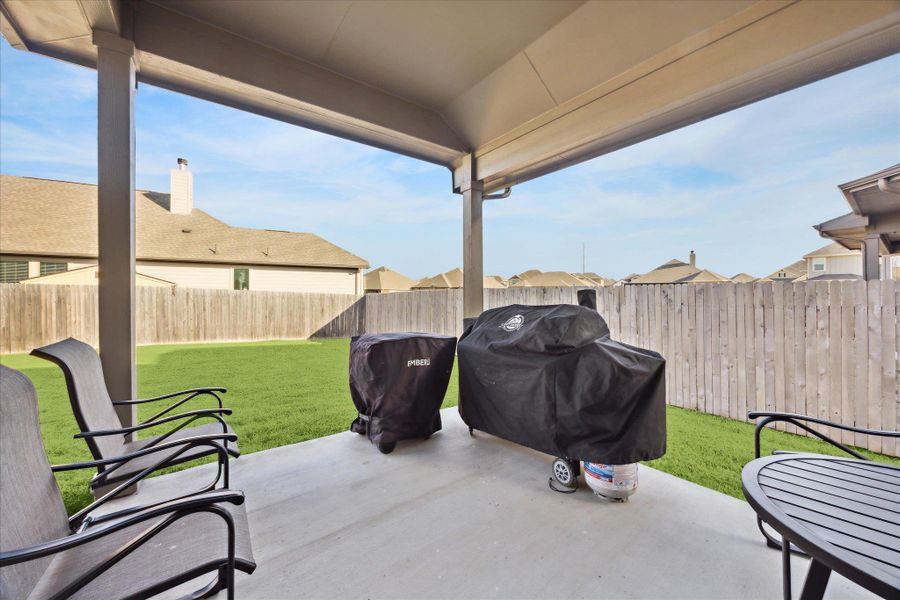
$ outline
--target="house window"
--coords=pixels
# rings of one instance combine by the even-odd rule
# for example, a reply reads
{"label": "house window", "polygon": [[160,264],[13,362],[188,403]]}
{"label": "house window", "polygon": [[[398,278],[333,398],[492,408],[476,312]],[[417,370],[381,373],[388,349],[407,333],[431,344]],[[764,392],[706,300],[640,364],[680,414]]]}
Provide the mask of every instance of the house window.
{"label": "house window", "polygon": [[235,268],[234,271],[234,290],[249,290],[249,269],[245,268]]}
{"label": "house window", "polygon": [[813,258],[812,261],[812,272],[824,273],[826,269],[826,262],[825,258]]}
{"label": "house window", "polygon": [[67,263],[51,262],[40,262],[40,267],[39,272],[41,276],[55,273],[64,272],[67,270]]}
{"label": "house window", "polygon": [[25,261],[0,261],[0,283],[16,283],[28,277],[28,263]]}

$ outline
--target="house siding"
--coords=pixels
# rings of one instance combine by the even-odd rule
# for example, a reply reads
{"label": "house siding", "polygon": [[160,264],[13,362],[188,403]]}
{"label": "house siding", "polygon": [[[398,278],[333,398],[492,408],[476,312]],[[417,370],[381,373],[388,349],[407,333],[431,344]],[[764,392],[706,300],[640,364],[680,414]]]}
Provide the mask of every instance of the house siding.
{"label": "house siding", "polygon": [[[174,283],[176,287],[233,290],[233,268],[246,268],[250,270],[250,290],[348,294],[362,294],[363,277],[361,269],[345,268],[287,267],[259,267],[240,265],[190,263],[155,261],[137,261],[136,268],[139,273]],[[97,264],[94,260],[77,258],[3,255],[0,259],[29,262],[29,275],[33,270],[37,277],[39,262],[65,262],[69,271]]]}
{"label": "house siding", "polygon": [[832,256],[824,257],[825,263],[825,271],[813,271],[813,262],[817,259],[813,258],[807,258],[807,269],[810,279],[825,275],[831,276],[836,275],[855,275],[862,276],[862,260],[859,254],[854,255]]}
{"label": "house siding", "polygon": [[233,289],[232,265],[214,265],[191,263],[159,262],[138,261],[136,267],[141,273],[175,283],[179,287],[213,289]]}
{"label": "house siding", "polygon": [[250,267],[250,289],[264,291],[283,291],[317,293],[357,294],[359,287],[359,269],[333,269],[315,268],[295,269],[289,270],[270,267]]}

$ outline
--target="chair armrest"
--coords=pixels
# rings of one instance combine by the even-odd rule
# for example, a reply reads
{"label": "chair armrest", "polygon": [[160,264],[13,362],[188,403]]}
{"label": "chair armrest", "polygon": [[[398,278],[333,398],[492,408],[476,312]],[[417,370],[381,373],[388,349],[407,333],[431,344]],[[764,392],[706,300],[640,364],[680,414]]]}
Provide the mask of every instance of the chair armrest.
{"label": "chair armrest", "polygon": [[215,399],[219,409],[224,408],[222,399],[217,392],[226,393],[226,388],[195,388],[182,391],[146,399],[118,401],[113,401],[113,405],[136,405],[155,402],[160,400],[174,398],[180,396],[184,397],[155,414],[146,421],[155,421],[178,407],[193,399],[207,396],[211,396]]}
{"label": "chair armrest", "polygon": [[222,408],[220,409],[202,409],[190,411],[173,415],[154,421],[146,421],[137,425],[120,429],[106,430],[101,430],[86,432],[81,432],[75,435],[74,438],[88,438],[115,435],[122,435],[174,421],[191,417],[227,415],[233,414],[231,408]]}
{"label": "chair armrest", "polygon": [[817,417],[792,413],[759,411],[749,411],[747,419],[754,420],[761,417],[767,418],[767,422],[771,422],[777,420],[782,421],[793,420],[806,421],[853,432],[884,437],[895,437],[900,438],[900,431],[877,430],[848,425],[830,421]]}
{"label": "chair armrest", "polygon": [[227,442],[233,442],[237,440],[237,434],[208,434],[185,438],[149,447],[127,454],[115,457],[72,463],[68,463],[50,466],[53,472],[59,472],[98,467],[120,463],[156,452],[177,447],[183,445],[188,445],[195,442],[223,440]]}
{"label": "chair armrest", "polygon": [[[218,441],[236,441],[237,436],[233,434],[212,434],[201,436],[196,436],[166,443],[137,451],[128,455],[111,459],[51,467],[54,472],[92,466],[111,461],[120,461],[111,469],[102,471],[93,477],[91,482],[108,477],[109,473],[124,465],[131,459],[166,450],[178,450],[145,468],[70,517],[69,524],[72,529],[86,519],[91,520],[90,513],[100,506],[115,498],[136,483],[158,470],[167,467],[186,451],[199,446],[210,446],[218,455],[218,467],[215,479],[199,491],[204,492],[214,488],[224,474],[224,487],[229,487],[229,472],[228,457],[231,452]],[[136,512],[133,508],[119,511],[116,515]],[[108,519],[112,515],[105,515],[100,518],[92,518],[94,522]],[[195,491],[178,497],[194,494]]]}
{"label": "chair armrest", "polygon": [[200,387],[148,398],[131,400],[113,401],[113,405],[128,405],[148,403],[189,394],[194,395],[207,394],[214,395],[217,393],[227,393],[227,389],[222,387]]}
{"label": "chair armrest", "polygon": [[200,511],[213,505],[227,502],[237,505],[244,503],[244,496],[242,492],[233,490],[216,490],[159,504],[128,516],[107,526],[91,528],[66,537],[23,548],[0,552],[0,568],[55,554],[84,544],[128,527],[166,515],[182,515]]}
{"label": "chair armrest", "polygon": [[900,432],[896,431],[877,430],[842,424],[817,417],[793,413],[760,411],[750,411],[747,416],[749,420],[763,419],[756,424],[755,434],[755,455],[757,459],[761,456],[760,439],[760,433],[765,426],[772,422],[787,422],[844,451],[858,459],[866,460],[865,456],[841,443],[813,429],[805,423],[808,422],[862,434],[884,437],[893,437],[900,438]]}

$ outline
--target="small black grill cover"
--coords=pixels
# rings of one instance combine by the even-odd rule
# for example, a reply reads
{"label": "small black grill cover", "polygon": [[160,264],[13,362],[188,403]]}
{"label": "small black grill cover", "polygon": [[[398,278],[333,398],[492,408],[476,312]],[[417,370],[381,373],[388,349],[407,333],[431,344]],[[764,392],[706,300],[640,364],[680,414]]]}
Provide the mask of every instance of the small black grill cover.
{"label": "small black grill cover", "polygon": [[596,311],[576,305],[529,306],[515,305],[485,311],[462,336],[458,346],[460,386],[459,413],[468,426],[558,457],[611,464],[626,464],[661,457],[666,450],[665,402],[665,361],[658,353],[633,347],[610,339],[608,325]]}
{"label": "small black grill cover", "polygon": [[451,376],[457,341],[455,337],[423,333],[382,333],[356,336],[351,339],[349,374],[351,396],[360,416],[351,425],[351,431],[366,434],[374,444],[395,442],[399,440],[427,436],[441,429],[440,408]]}

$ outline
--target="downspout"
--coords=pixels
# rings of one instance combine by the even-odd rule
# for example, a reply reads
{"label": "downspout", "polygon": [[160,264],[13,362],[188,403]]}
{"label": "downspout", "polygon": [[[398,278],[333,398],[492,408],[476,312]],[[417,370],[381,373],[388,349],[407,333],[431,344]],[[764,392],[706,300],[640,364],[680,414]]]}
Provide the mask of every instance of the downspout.
{"label": "downspout", "polygon": [[503,192],[499,193],[484,195],[482,197],[482,201],[491,200],[504,199],[510,197],[511,193],[511,187],[506,187]]}

